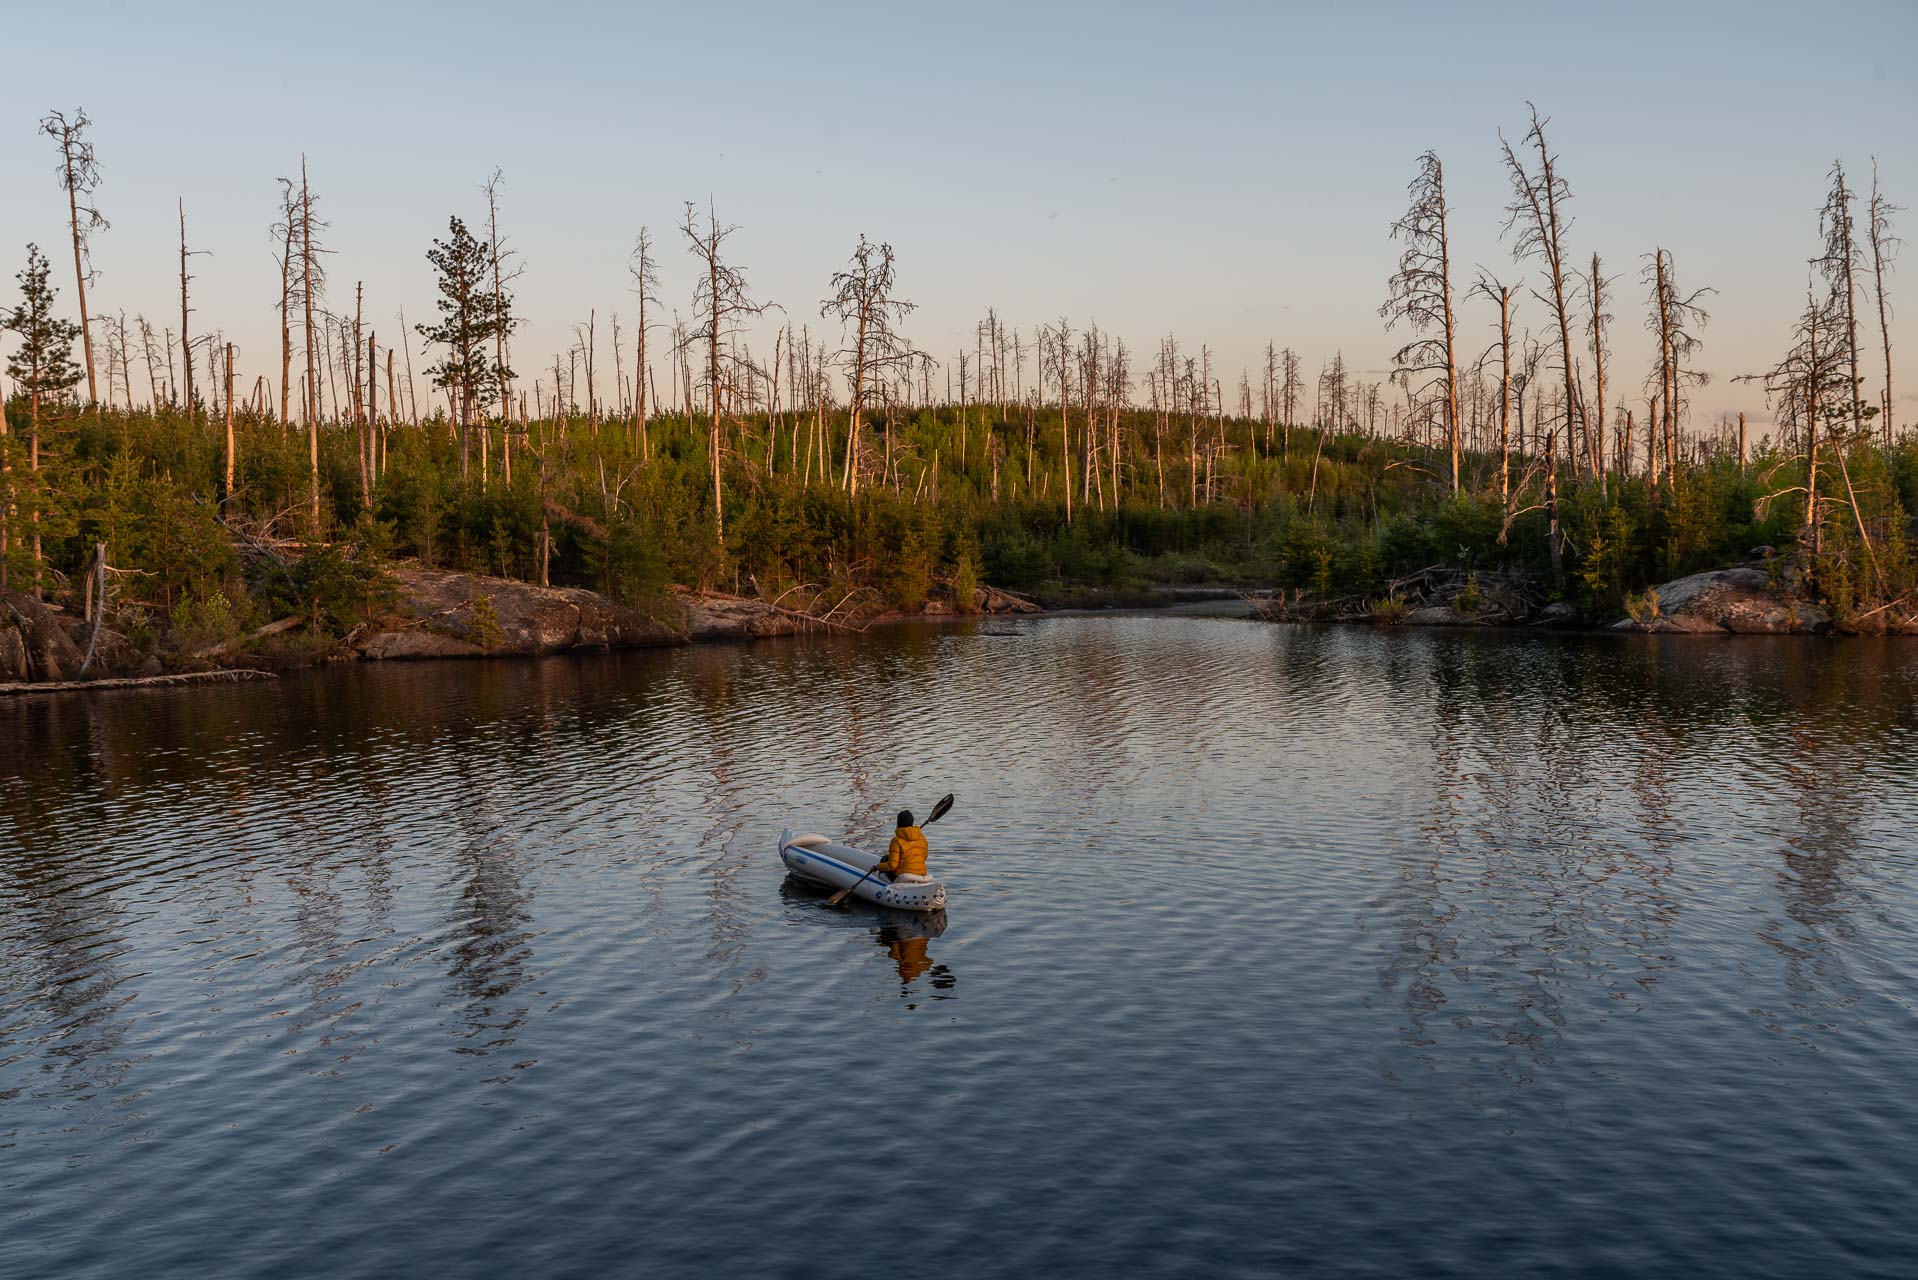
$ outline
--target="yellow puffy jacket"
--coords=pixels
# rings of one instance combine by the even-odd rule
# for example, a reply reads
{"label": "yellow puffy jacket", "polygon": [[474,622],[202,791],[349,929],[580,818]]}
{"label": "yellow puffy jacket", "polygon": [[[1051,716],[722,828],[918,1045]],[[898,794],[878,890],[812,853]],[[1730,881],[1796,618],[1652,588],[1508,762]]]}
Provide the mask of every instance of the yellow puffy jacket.
{"label": "yellow puffy jacket", "polygon": [[920,827],[898,827],[889,845],[886,855],[877,865],[876,870],[896,876],[902,874],[925,875],[929,845]]}

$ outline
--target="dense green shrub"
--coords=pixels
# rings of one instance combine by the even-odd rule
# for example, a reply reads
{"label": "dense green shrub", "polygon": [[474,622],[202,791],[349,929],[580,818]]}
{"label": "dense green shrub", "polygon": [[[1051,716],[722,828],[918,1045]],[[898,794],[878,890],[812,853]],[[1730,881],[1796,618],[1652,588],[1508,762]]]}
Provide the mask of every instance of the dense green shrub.
{"label": "dense green shrub", "polygon": [[[1453,495],[1436,458],[1405,442],[1295,428],[1267,433],[1259,422],[1198,423],[1202,444],[1223,429],[1206,502],[1204,465],[1192,473],[1187,424],[1124,413],[1117,504],[1108,454],[1088,504],[1080,454],[1068,517],[1057,422],[995,421],[978,405],[963,426],[955,410],[903,412],[861,452],[887,472],[866,475],[856,497],[843,488],[844,417],[827,415],[828,458],[807,457],[820,438],[787,415],[731,421],[723,460],[724,540],[715,514],[708,422],[669,413],[652,419],[643,442],[628,423],[575,418],[516,426],[508,456],[496,421],[483,454],[473,432],[463,470],[457,433],[441,418],[380,428],[373,491],[363,494],[357,432],[329,425],[319,431],[319,520],[312,520],[307,430],[240,412],[234,493],[224,492],[224,429],[204,414],[43,406],[41,471],[28,471],[18,429],[26,408],[10,404],[10,530],[21,535],[37,512],[50,589],[79,573],[99,540],[157,626],[171,619],[196,636],[298,613],[339,634],[391,607],[388,558],[507,577],[589,587],[642,607],[675,583],[915,608],[932,599],[966,599],[977,581],[1017,590],[1135,589],[1146,583],[1264,583],[1325,598],[1390,601],[1393,581],[1431,567],[1557,582],[1548,548],[1549,516],[1534,478],[1506,504],[1496,494],[1496,458],[1465,456],[1466,493]],[[1761,447],[1743,471],[1725,453],[1708,451],[1681,467],[1676,487],[1613,474],[1602,487],[1561,470],[1557,514],[1564,541],[1562,593],[1601,614],[1673,576],[1740,561],[1757,545],[1797,549],[1805,520],[1802,462]],[[1861,616],[1918,585],[1909,512],[1918,508],[1918,443],[1860,444],[1843,455],[1859,505],[1854,516],[1833,451],[1821,454],[1819,551],[1804,561],[1808,582],[1846,616]],[[29,540],[11,536],[5,558],[12,582],[31,581]]]}

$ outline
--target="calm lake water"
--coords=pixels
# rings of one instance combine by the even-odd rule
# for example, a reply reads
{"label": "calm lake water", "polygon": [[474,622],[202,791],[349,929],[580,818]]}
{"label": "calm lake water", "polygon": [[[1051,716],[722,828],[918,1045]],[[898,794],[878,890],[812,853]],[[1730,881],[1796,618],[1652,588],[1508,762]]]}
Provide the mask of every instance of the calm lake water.
{"label": "calm lake water", "polygon": [[[1200,618],[1071,617],[597,658],[335,669],[252,686],[0,702],[0,1274],[23,1277],[737,1275],[1913,1275],[1918,1233],[1918,643],[1555,637],[1304,629]],[[954,790],[958,807],[928,834],[952,900],[943,921],[833,909],[785,879],[773,846],[782,824],[883,842],[893,812]]]}

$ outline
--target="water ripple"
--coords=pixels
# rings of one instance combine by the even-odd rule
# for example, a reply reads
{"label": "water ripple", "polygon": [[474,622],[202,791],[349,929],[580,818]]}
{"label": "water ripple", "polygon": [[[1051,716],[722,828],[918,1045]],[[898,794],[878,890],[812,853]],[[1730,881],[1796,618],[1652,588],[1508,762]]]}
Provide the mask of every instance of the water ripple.
{"label": "water ripple", "polygon": [[[842,1275],[924,1258],[955,1274],[1899,1273],[1915,1248],[1918,973],[1918,654],[1896,645],[1374,632],[1167,618],[1089,617],[923,628],[655,654],[323,671],[266,685],[2,705],[0,711],[0,1073],[0,1273],[87,1275],[712,1272]],[[939,917],[824,909],[819,892],[780,878],[771,841],[785,824],[883,842],[894,812],[951,790],[960,804],[930,835],[951,906]]]}

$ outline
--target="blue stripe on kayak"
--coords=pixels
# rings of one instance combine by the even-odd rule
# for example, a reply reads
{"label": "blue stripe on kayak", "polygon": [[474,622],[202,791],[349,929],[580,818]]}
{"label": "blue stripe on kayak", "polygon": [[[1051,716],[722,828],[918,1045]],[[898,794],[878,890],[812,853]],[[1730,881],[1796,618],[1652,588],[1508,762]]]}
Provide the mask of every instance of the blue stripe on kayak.
{"label": "blue stripe on kayak", "polygon": [[[857,877],[863,877],[870,874],[832,858],[811,851],[802,846],[789,845],[783,847],[785,851],[803,859],[810,858]],[[877,886],[882,891],[895,885],[882,883]]]}
{"label": "blue stripe on kayak", "polygon": [[786,846],[786,850],[802,858],[810,858],[858,877],[868,873],[832,858],[806,850],[803,846],[792,845]]}

